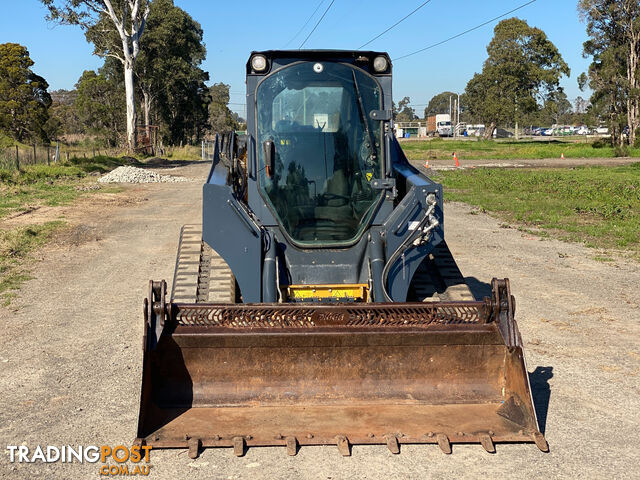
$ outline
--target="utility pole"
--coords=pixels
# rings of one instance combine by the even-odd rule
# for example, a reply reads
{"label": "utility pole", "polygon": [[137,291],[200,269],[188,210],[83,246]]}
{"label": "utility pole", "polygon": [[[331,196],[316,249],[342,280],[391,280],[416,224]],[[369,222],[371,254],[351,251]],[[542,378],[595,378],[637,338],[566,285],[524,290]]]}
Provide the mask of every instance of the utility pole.
{"label": "utility pole", "polygon": [[518,140],[519,140],[519,134],[518,115],[518,109],[517,96],[515,99],[515,139]]}
{"label": "utility pole", "polygon": [[452,127],[454,139],[457,135],[456,126],[457,124],[456,119],[457,103],[456,105],[457,100],[455,98],[454,101],[454,108],[453,113],[454,113],[452,121]]}
{"label": "utility pole", "polygon": [[457,125],[460,125],[460,95],[458,92],[457,97]]}
{"label": "utility pole", "polygon": [[[449,110],[450,124],[452,124],[451,120],[452,118],[452,96],[450,95],[449,101],[450,99],[449,106]],[[437,126],[436,127],[437,129]]]}

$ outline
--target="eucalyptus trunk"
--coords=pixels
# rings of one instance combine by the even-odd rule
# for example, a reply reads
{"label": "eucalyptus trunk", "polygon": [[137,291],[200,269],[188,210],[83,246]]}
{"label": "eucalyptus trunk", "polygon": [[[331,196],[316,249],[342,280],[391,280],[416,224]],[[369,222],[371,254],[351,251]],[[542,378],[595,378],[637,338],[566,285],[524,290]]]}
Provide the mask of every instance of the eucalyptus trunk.
{"label": "eucalyptus trunk", "polygon": [[629,92],[627,98],[627,120],[629,128],[629,144],[634,145],[636,138],[636,130],[638,127],[640,112],[640,82],[638,78],[640,41],[640,36],[634,37],[630,40],[630,50],[627,68],[627,74],[629,85]]}
{"label": "eucalyptus trunk", "polygon": [[129,62],[125,61],[124,66],[125,93],[126,105],[126,109],[127,143],[130,151],[134,151],[136,144],[136,124],[137,120],[136,115],[134,77],[133,62]]}
{"label": "eucalyptus trunk", "polygon": [[497,122],[491,122],[491,123],[488,129],[486,127],[485,130],[483,138],[486,140],[488,140],[492,138],[493,132],[495,129],[497,124],[495,123]]}
{"label": "eucalyptus trunk", "polygon": [[148,90],[142,87],[143,103],[144,113],[146,133],[148,138],[150,138],[151,111],[152,105],[152,97]]}

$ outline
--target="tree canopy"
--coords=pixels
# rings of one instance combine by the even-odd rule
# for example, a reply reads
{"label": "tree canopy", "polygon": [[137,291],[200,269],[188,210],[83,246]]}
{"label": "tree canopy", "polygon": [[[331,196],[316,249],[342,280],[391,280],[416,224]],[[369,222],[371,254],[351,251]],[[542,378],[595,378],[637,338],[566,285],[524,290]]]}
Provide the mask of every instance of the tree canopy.
{"label": "tree canopy", "polygon": [[113,146],[118,145],[119,135],[123,131],[126,119],[124,112],[124,93],[120,87],[119,76],[114,76],[113,72],[109,72],[108,63],[100,72],[90,71],[85,71],[76,84],[77,95],[74,104],[75,110],[81,123],[84,127],[86,133],[90,133],[102,139],[106,145]]}
{"label": "tree canopy", "polygon": [[237,128],[237,123],[234,116],[228,107],[230,99],[230,85],[222,83],[216,83],[210,87],[209,91],[211,98],[211,102],[209,106],[209,119],[212,133],[218,133],[228,131]]}
{"label": "tree canopy", "polygon": [[481,73],[476,73],[467,85],[465,93],[466,106],[471,114],[489,126],[486,131],[489,137],[497,124],[510,124],[524,114],[536,111],[543,102],[558,90],[561,76],[570,74],[570,70],[557,49],[542,30],[529,26],[523,19],[511,18],[500,22],[494,29],[494,36],[487,48],[488,56]]}
{"label": "tree canopy", "polygon": [[593,108],[606,119],[612,133],[612,142],[620,146],[624,141],[622,131],[626,123],[630,128],[629,142],[634,144],[640,120],[640,3],[636,0],[580,0],[578,7],[581,18],[585,21],[589,40],[584,43],[583,52],[585,56],[591,56],[593,60],[587,74],[580,75],[579,82],[581,88],[587,85],[594,91],[591,100]]}
{"label": "tree canopy", "polygon": [[22,141],[26,139],[47,139],[45,125],[49,118],[48,109],[51,104],[51,97],[47,91],[48,85],[45,79],[33,72],[31,68],[34,64],[26,47],[15,43],[0,44],[0,129],[10,134],[15,140]]}
{"label": "tree canopy", "polygon": [[453,97],[457,98],[457,93],[446,91],[434,96],[429,102],[427,106],[424,111],[424,117],[426,118],[433,115],[441,114],[445,113],[449,113],[450,105],[450,98]]}
{"label": "tree canopy", "polygon": [[199,68],[206,55],[206,49],[203,42],[203,32],[200,24],[180,8],[175,6],[172,0],[154,0],[151,4],[145,35],[141,43],[141,50],[136,65],[136,74],[145,112],[145,124],[160,124],[163,137],[170,143],[178,143],[191,137],[197,140],[207,127],[209,93],[205,83],[209,78],[208,73]]}
{"label": "tree canopy", "polygon": [[400,122],[409,122],[413,121],[418,118],[415,113],[415,111],[410,105],[410,97],[405,97],[398,102],[397,111],[395,115],[395,121]]}

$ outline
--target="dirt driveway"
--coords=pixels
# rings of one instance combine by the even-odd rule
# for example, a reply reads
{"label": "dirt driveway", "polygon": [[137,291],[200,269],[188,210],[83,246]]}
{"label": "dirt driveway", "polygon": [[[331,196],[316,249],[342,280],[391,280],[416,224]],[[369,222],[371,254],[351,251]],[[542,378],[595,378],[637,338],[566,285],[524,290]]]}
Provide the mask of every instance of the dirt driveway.
{"label": "dirt driveway", "polygon": [[[335,446],[302,448],[297,456],[288,458],[284,448],[252,448],[243,458],[235,458],[230,449],[208,449],[196,460],[190,460],[184,450],[152,451],[150,478],[293,478],[362,479],[385,478],[638,478],[640,415],[640,265],[621,262],[603,263],[593,260],[594,252],[581,246],[530,236],[459,204],[446,205],[447,241],[476,294],[484,294],[491,276],[509,277],[518,303],[516,315],[524,339],[537,411],[552,452],[543,455],[534,445],[497,445],[497,455],[486,454],[480,445],[454,446],[453,456],[443,455],[437,446],[403,446],[401,454],[393,456],[384,446],[355,446],[352,457],[341,458]],[[201,182],[208,168],[200,164],[168,172],[200,178],[193,183],[151,184],[128,187],[122,195],[132,201],[109,205],[84,203],[81,212],[68,216],[79,235],[66,237],[44,251],[34,271],[35,278],[27,283],[10,309],[0,309],[0,434],[0,476],[15,478],[98,478],[98,464],[9,464],[6,445],[128,445],[136,434],[141,365],[142,303],[149,279],[171,279],[179,226],[200,221]]]}

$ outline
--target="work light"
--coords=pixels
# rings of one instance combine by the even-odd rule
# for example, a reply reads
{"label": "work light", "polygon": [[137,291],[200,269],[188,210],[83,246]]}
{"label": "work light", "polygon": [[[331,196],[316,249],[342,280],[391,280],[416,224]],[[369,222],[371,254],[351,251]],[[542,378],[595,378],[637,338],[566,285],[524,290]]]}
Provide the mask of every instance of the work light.
{"label": "work light", "polygon": [[374,70],[378,73],[382,73],[386,71],[388,67],[388,60],[383,56],[379,56],[374,59],[373,64]]}
{"label": "work light", "polygon": [[267,60],[265,56],[263,55],[258,55],[260,54],[252,56],[251,61],[251,65],[253,70],[257,72],[262,72],[266,70],[267,68]]}

